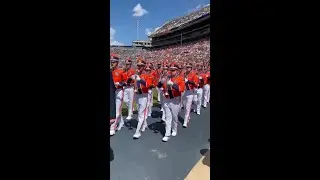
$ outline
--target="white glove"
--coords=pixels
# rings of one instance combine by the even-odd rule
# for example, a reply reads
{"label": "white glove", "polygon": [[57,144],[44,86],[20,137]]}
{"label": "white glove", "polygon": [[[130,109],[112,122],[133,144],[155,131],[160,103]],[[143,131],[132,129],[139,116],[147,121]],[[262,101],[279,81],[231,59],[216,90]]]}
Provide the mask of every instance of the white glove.
{"label": "white glove", "polygon": [[167,85],[170,86],[174,85],[173,84],[173,83],[170,79],[168,82],[167,80]]}
{"label": "white glove", "polygon": [[142,80],[141,79],[138,74],[136,77],[137,82],[138,81]]}
{"label": "white glove", "polygon": [[206,77],[209,77],[207,74]]}
{"label": "white glove", "polygon": [[162,86],[160,89],[162,92],[164,90]]}
{"label": "white glove", "polygon": [[121,84],[118,82],[113,83],[117,86]]}
{"label": "white glove", "polygon": [[132,74],[131,79],[135,79],[135,75],[133,75]]}
{"label": "white glove", "polygon": [[200,79],[202,79],[201,75],[199,78]]}
{"label": "white glove", "polygon": [[185,82],[189,81],[187,80],[189,79],[185,78]]}
{"label": "white glove", "polygon": [[160,81],[162,82],[160,83],[164,83],[166,79],[164,78],[163,77]]}

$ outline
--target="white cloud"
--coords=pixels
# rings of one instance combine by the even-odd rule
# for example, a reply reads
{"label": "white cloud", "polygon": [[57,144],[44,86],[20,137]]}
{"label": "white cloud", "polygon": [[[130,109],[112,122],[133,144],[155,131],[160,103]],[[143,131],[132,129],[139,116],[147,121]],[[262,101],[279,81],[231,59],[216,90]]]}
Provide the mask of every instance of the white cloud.
{"label": "white cloud", "polygon": [[134,7],[133,12],[134,12],[133,16],[138,17],[140,17],[148,13],[148,12],[145,8],[144,10],[140,3],[139,3]]}
{"label": "white cloud", "polygon": [[115,36],[116,30],[114,28],[110,27],[110,45],[124,45],[124,44],[115,40]]}

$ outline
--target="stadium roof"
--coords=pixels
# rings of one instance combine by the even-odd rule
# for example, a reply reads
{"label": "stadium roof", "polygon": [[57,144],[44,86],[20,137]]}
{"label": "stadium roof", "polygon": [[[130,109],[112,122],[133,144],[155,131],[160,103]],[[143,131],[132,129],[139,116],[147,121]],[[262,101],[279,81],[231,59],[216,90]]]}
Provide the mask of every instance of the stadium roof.
{"label": "stadium roof", "polygon": [[134,46],[130,45],[132,46],[128,45],[110,45],[110,47],[119,47],[128,48],[132,48]]}

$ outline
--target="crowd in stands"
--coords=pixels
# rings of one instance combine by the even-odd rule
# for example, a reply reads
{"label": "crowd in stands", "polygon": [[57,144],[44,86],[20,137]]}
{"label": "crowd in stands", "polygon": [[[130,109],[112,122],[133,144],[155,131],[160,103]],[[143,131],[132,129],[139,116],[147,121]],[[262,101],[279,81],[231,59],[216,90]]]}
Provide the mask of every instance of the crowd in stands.
{"label": "crowd in stands", "polygon": [[191,13],[187,15],[173,20],[168,22],[165,24],[160,28],[151,34],[152,35],[156,35],[166,33],[170,31],[171,29],[176,28],[177,28],[190,22],[208,14],[210,14],[210,5],[208,5],[198,11],[194,12]]}
{"label": "crowd in stands", "polygon": [[131,48],[131,49],[115,47],[110,47],[110,52],[118,54],[120,57],[120,66],[124,65],[125,59],[130,58],[134,60],[139,56],[140,56],[147,61],[155,64],[159,62],[163,62],[166,61],[170,62],[174,61],[184,65],[185,62],[198,63],[203,63],[208,64],[210,60],[210,38],[206,38],[193,42],[187,43],[180,45],[174,45],[162,48],[154,49],[139,49]]}

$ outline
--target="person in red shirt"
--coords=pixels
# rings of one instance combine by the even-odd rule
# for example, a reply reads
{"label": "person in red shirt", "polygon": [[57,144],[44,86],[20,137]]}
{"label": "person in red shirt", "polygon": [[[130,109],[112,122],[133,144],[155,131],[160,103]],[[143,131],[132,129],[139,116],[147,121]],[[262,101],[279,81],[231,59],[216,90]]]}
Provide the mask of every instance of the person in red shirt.
{"label": "person in red shirt", "polygon": [[148,113],[148,107],[150,103],[148,96],[148,92],[149,90],[153,85],[153,80],[154,79],[150,78],[150,75],[146,73],[145,69],[146,63],[143,59],[139,58],[137,62],[137,73],[135,76],[135,89],[138,108],[138,123],[135,134],[134,133],[133,139],[137,139],[141,136],[141,132],[144,132],[147,126],[147,121],[146,121]]}
{"label": "person in red shirt", "polygon": [[125,63],[124,73],[126,85],[124,88],[124,101],[128,108],[128,116],[126,119],[131,121],[134,109],[134,80],[132,79],[134,74],[135,74],[135,70],[132,68],[131,69],[132,64],[132,60],[131,59],[127,59]]}
{"label": "person in red shirt", "polygon": [[192,104],[192,102],[194,99],[195,94],[197,86],[198,86],[198,80],[197,76],[192,70],[193,64],[191,63],[187,63],[186,66],[186,71],[184,75],[184,80],[186,89],[183,96],[183,102],[185,109],[185,113],[183,127],[187,128],[188,123],[190,120],[190,115]]}
{"label": "person in red shirt", "polygon": [[171,75],[167,78],[162,78],[158,84],[158,88],[163,88],[165,93],[164,103],[163,108],[164,106],[165,120],[165,131],[166,129],[165,135],[162,140],[162,141],[166,142],[169,140],[170,136],[175,136],[177,135],[178,115],[180,108],[180,97],[185,88],[185,84],[182,77],[178,76],[177,69],[178,71],[178,65],[174,63],[173,62],[170,66]]}
{"label": "person in red shirt", "polygon": [[[125,86],[125,79],[124,72],[122,69],[118,68],[119,58],[120,57],[116,54],[111,54],[110,59],[112,73],[113,79],[116,89],[115,93],[116,95],[116,120],[111,124],[110,129],[110,134],[111,136],[115,134],[115,129],[120,130],[124,124],[123,118],[122,115],[122,108],[124,93],[123,86]],[[119,123],[119,127],[117,128],[118,123]],[[120,124],[119,122],[120,119]]]}

